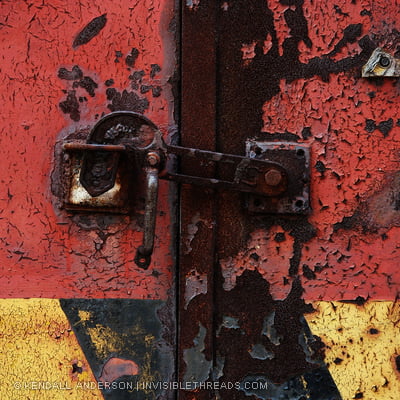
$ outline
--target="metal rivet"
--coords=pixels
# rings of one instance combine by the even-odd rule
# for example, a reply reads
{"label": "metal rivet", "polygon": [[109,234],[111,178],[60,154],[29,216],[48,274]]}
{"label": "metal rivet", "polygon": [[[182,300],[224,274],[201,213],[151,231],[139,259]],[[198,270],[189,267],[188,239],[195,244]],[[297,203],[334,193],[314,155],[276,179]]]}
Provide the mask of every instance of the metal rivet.
{"label": "metal rivet", "polygon": [[390,60],[387,56],[381,55],[379,62],[381,66],[386,68],[387,67],[390,65]]}
{"label": "metal rivet", "polygon": [[271,169],[265,173],[265,181],[267,185],[272,186],[277,186],[281,183],[283,176],[282,178],[282,174],[279,170],[275,169]]}

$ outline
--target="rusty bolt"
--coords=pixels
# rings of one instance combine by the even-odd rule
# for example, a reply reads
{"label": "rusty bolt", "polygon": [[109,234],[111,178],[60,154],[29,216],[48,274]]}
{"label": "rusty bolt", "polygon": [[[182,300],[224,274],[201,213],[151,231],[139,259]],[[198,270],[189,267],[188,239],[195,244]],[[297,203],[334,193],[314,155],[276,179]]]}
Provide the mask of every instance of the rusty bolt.
{"label": "rusty bolt", "polygon": [[281,183],[283,178],[282,174],[279,170],[275,169],[271,169],[266,172],[264,177],[265,179],[266,184],[270,186],[277,186]]}
{"label": "rusty bolt", "polygon": [[389,67],[390,63],[390,59],[386,56],[385,55],[381,55],[379,62],[381,66],[385,68]]}
{"label": "rusty bolt", "polygon": [[160,158],[158,154],[159,153],[153,152],[149,152],[147,155],[147,161],[150,166],[155,166],[160,162]]}

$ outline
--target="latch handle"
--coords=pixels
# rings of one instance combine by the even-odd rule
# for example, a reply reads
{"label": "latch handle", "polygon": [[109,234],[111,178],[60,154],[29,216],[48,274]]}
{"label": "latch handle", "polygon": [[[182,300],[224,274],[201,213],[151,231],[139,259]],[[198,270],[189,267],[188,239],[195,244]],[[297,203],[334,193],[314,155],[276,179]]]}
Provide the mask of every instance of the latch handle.
{"label": "latch handle", "polygon": [[141,268],[146,269],[149,267],[154,247],[154,243],[156,220],[158,198],[159,174],[160,157],[158,153],[154,152],[148,152],[146,159],[147,164],[144,169],[146,178],[146,198],[144,220],[143,243],[137,250],[135,259],[135,263]]}
{"label": "latch handle", "polygon": [[[131,166],[144,172],[146,189],[145,198],[143,241],[136,251],[135,262],[139,267],[145,269],[149,267],[154,246],[159,180],[160,178],[183,183],[199,185],[225,190],[233,190],[252,194],[267,200],[273,211],[294,213],[303,212],[308,208],[308,191],[304,190],[308,177],[308,157],[303,149],[296,144],[286,145],[279,143],[273,144],[277,149],[267,148],[263,151],[262,146],[250,145],[251,150],[247,156],[243,156],[221,153],[166,144],[162,138],[162,134],[155,124],[142,115],[126,111],[121,111],[106,115],[98,121],[89,134],[86,143],[78,142],[68,142],[63,145],[64,150],[83,152],[79,180],[82,186],[93,199],[105,193],[114,187],[118,175],[119,161],[123,153]],[[202,165],[220,165],[226,167],[226,179],[210,178],[165,172],[159,176],[164,167],[167,155],[198,159]],[[299,194],[303,197],[296,201]],[[296,203],[301,202],[301,207]],[[295,201],[296,207],[292,208]]]}

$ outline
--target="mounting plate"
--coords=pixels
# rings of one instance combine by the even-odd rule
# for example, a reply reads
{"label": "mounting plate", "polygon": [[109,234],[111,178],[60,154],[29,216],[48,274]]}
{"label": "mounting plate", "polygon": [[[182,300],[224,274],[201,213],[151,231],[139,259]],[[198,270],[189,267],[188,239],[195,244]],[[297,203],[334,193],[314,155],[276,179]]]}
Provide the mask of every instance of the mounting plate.
{"label": "mounting plate", "polygon": [[249,194],[247,198],[247,208],[251,213],[268,214],[308,214],[310,211],[309,191],[310,179],[310,153],[308,145],[291,142],[268,142],[250,139],[246,141],[246,156],[253,158],[278,162],[287,171],[288,181],[288,185],[287,190],[278,197],[266,197]]}

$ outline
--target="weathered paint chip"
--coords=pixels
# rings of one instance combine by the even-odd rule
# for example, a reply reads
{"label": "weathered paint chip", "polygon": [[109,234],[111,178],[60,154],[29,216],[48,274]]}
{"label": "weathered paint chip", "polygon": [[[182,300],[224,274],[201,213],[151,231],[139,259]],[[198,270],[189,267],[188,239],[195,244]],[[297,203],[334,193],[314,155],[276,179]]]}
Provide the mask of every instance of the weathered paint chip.
{"label": "weathered paint chip", "polygon": [[184,382],[191,382],[189,383],[198,382],[198,383],[205,382],[208,378],[212,368],[212,361],[208,361],[204,355],[205,345],[205,339],[207,332],[206,328],[199,322],[199,330],[198,335],[193,339],[194,347],[188,349],[184,349],[183,354],[183,358],[186,364],[186,368],[185,373],[183,379]]}
{"label": "weathered paint chip", "polygon": [[139,372],[139,367],[134,361],[113,357],[106,362],[104,366],[99,380],[103,382],[112,382],[123,376],[128,376],[137,375]]}
{"label": "weathered paint chip", "polygon": [[104,14],[95,18],[86,25],[78,34],[75,39],[73,43],[73,48],[77,48],[79,46],[86,44],[96,36],[100,33],[101,30],[105,27],[107,20],[107,14]]}

